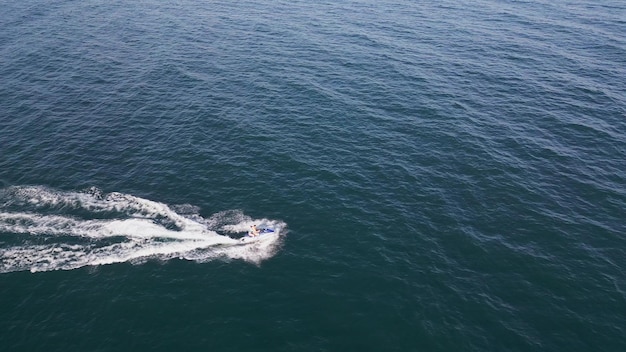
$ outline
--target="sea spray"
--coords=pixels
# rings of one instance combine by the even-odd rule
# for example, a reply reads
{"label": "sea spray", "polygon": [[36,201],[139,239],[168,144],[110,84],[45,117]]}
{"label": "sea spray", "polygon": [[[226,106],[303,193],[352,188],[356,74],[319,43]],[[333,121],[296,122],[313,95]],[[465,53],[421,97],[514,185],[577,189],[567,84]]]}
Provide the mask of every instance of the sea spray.
{"label": "sea spray", "polygon": [[[239,259],[254,263],[259,263],[273,256],[279,247],[286,224],[278,220],[264,219],[253,219],[237,210],[222,211],[205,218],[198,214],[199,207],[189,206],[173,206],[132,195],[116,192],[106,194],[95,188],[82,192],[59,191],[43,187],[24,187],[11,187],[0,191],[0,272],[66,270],[87,266],[92,266],[125,262],[140,263],[150,259],[167,260],[176,258],[200,262],[206,262],[217,259]],[[261,241],[245,244],[238,239],[252,223],[275,229],[275,233]],[[183,209],[178,213],[175,209]]]}

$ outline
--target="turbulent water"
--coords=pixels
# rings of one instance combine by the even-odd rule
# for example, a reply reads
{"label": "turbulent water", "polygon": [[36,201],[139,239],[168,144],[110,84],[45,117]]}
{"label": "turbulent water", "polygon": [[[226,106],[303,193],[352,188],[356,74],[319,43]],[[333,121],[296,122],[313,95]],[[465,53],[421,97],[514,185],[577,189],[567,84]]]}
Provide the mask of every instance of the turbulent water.
{"label": "turbulent water", "polygon": [[[302,351],[625,351],[626,342],[626,5],[621,1],[339,1],[47,1],[0,2],[0,306],[0,346],[7,351],[233,350]],[[252,224],[276,231],[253,241],[240,241]]]}
{"label": "turbulent water", "polygon": [[[2,197],[9,200],[3,206],[19,209],[19,212],[0,213],[0,232],[28,235],[23,240],[0,250],[2,261],[0,272],[8,272],[28,269],[32,271],[64,269],[72,269],[87,265],[98,265],[155,258],[163,259],[182,258],[201,262],[215,258],[239,258],[257,262],[271,256],[285,224],[263,219],[252,220],[237,212],[218,213],[207,220],[194,213],[178,214],[167,205],[119,193],[113,193],[103,196],[98,189],[91,189],[89,193],[71,193],[53,192],[40,188],[21,188],[9,188]],[[265,228],[272,228],[274,232],[258,241],[241,242],[252,224]],[[243,233],[238,240],[225,235],[219,235],[216,231],[227,233]],[[182,211],[195,210],[190,206],[180,206]]]}

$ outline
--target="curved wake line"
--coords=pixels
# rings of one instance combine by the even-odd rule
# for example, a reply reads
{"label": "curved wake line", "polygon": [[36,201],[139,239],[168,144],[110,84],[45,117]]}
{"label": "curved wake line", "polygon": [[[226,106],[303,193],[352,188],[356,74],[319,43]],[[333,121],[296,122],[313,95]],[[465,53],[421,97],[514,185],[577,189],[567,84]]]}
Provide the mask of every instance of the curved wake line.
{"label": "curved wake line", "polygon": [[[51,190],[44,187],[12,187],[0,190],[0,273],[28,270],[32,271],[67,270],[83,267],[125,262],[142,263],[149,259],[168,260],[174,258],[203,262],[219,259],[241,259],[257,264],[273,256],[278,250],[287,224],[276,220],[250,218],[239,211],[226,211],[217,213],[206,219],[195,212],[180,214],[165,204],[130,195],[115,192],[104,195],[96,187],[84,192],[66,192]],[[240,235],[253,224],[273,228],[276,232],[266,236],[260,241],[245,243],[224,234]],[[198,208],[186,205],[182,207],[188,210]]]}

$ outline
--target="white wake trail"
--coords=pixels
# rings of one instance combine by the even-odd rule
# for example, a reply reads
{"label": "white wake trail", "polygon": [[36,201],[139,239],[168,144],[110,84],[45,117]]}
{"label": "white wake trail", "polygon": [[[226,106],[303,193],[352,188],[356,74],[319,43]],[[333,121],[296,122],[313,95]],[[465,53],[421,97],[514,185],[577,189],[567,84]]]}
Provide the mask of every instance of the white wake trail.
{"label": "white wake trail", "polygon": [[[238,211],[227,211],[218,213],[206,219],[196,213],[181,215],[165,204],[118,192],[105,194],[94,188],[84,192],[66,192],[51,190],[44,187],[12,187],[0,191],[0,272],[66,270],[83,267],[125,262],[139,263],[150,259],[167,260],[174,258],[205,262],[220,258],[237,259],[258,263],[273,256],[278,249],[286,224],[278,220],[260,219],[254,220]],[[251,224],[274,228],[275,233],[258,242],[244,243],[233,237],[241,236]],[[184,206],[185,209],[198,209],[191,206]]]}

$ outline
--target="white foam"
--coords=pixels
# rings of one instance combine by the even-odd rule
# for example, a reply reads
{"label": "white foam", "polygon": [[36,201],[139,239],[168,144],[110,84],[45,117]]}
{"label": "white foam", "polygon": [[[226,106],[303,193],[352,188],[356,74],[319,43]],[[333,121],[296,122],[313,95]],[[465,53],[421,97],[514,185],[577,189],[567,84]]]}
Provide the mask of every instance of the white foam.
{"label": "white foam", "polygon": [[[206,262],[220,258],[245,260],[256,264],[273,256],[278,249],[286,224],[276,220],[251,218],[238,211],[227,211],[218,213],[206,219],[197,214],[179,214],[168,205],[134,196],[115,192],[105,195],[93,188],[86,192],[64,192],[51,190],[43,187],[14,187],[0,191],[0,272],[27,271],[67,270],[81,267],[126,262],[137,263],[153,258],[164,260],[178,258],[200,262]],[[253,224],[262,227],[272,227],[276,232],[263,236],[262,240],[246,243],[218,233],[243,233]],[[18,240],[3,241],[3,236],[17,236]],[[198,208],[186,205],[185,210]]]}

